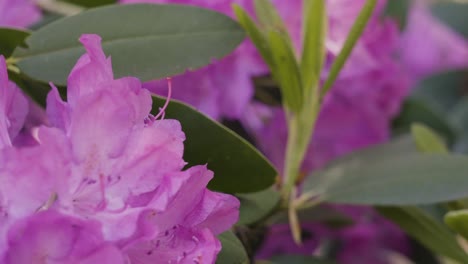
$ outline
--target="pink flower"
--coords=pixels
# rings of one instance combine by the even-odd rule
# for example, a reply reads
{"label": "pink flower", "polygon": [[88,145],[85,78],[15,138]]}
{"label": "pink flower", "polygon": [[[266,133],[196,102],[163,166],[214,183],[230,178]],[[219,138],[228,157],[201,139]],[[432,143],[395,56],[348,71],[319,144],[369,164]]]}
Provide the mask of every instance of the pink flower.
{"label": "pink flower", "polygon": [[409,72],[415,81],[440,71],[468,67],[468,40],[439,21],[431,14],[428,4],[418,0],[414,2],[410,10],[407,24],[401,39],[401,59]]}
{"label": "pink flower", "polygon": [[0,0],[0,27],[10,27],[25,28],[33,24],[39,20],[41,16],[39,9],[34,4],[34,0]]}
{"label": "pink flower", "polygon": [[42,211],[29,217],[16,222],[14,226],[10,229],[8,236],[8,250],[2,263],[9,264],[52,263],[68,263],[75,264],[113,263],[117,264],[124,263],[124,258],[119,249],[108,242],[105,242],[100,230],[100,222],[87,221],[60,214],[52,210]]}
{"label": "pink flower", "polygon": [[[5,260],[26,262],[39,256],[48,256],[47,261],[90,263],[108,258],[104,263],[119,263],[122,258],[132,263],[154,263],[155,259],[165,262],[184,263],[214,263],[221,246],[216,236],[228,229],[237,221],[239,204],[238,200],[232,196],[207,190],[206,186],[214,174],[204,166],[196,166],[184,171],[183,148],[184,134],[177,120],[156,120],[150,114],[152,100],[148,91],[141,88],[140,80],[130,77],[114,80],[110,59],[106,58],[100,45],[100,38],[95,35],[83,35],[80,39],[87,51],[78,61],[69,76],[67,102],[62,101],[55,87],[49,94],[47,100],[47,110],[50,126],[43,126],[38,129],[36,137],[38,145],[28,148],[6,148],[0,155],[1,207],[4,213],[3,224],[0,228],[0,253],[5,252]],[[40,211],[51,214],[52,222],[63,223],[63,229],[53,230],[53,223],[46,223],[37,218]],[[25,247],[38,248],[23,259],[17,256]],[[24,240],[15,235],[22,230],[30,230],[32,237]],[[84,240],[71,240],[65,235],[71,232]],[[41,241],[50,236],[50,240],[42,246]],[[92,246],[97,252],[85,251]],[[67,226],[79,226],[71,231]],[[74,252],[74,247],[84,251]],[[4,239],[8,232],[8,242]]]}
{"label": "pink flower", "polygon": [[0,55],[0,148],[7,146],[11,146],[13,141],[20,131],[24,124],[28,111],[28,102],[27,100],[19,89],[13,82],[9,81],[8,76],[6,63],[4,57]]}

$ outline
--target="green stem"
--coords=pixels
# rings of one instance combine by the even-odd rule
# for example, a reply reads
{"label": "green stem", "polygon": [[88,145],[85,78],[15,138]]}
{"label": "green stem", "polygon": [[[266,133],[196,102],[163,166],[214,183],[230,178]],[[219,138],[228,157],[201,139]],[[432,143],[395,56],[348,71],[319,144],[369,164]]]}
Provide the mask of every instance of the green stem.
{"label": "green stem", "polygon": [[286,149],[285,164],[283,175],[284,177],[284,184],[282,189],[283,199],[285,202],[290,200],[290,195],[292,190],[295,186],[300,172],[300,168],[311,140],[316,121],[319,113],[320,105],[318,96],[307,96],[308,100],[304,105],[303,109],[296,113],[286,113],[288,126],[288,136]]}

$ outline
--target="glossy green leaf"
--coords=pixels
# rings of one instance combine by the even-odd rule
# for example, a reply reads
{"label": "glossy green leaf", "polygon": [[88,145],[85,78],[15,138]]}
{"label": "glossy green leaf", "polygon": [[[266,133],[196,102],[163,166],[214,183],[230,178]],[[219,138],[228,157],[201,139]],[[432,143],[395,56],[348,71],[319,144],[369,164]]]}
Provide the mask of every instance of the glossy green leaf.
{"label": "glossy green leaf", "polygon": [[272,258],[271,259],[272,263],[277,264],[332,264],[336,263],[334,262],[316,257],[312,256],[292,255],[284,255],[280,256],[276,256]]}
{"label": "glossy green leaf", "polygon": [[424,125],[416,123],[412,125],[411,129],[414,140],[419,151],[425,153],[448,153],[449,151],[442,139],[431,129]]}
{"label": "glossy green leaf", "polygon": [[335,59],[331,67],[330,72],[323,86],[322,91],[323,96],[327,93],[335,81],[348,58],[354,46],[364,30],[378,0],[366,0],[365,4],[351,28],[346,40],[339,54]]}
{"label": "glossy green leaf", "polygon": [[236,17],[241,26],[245,29],[249,37],[255,45],[257,49],[260,53],[265,62],[271,67],[274,65],[272,54],[267,39],[247,13],[239,6],[235,4],[233,6]]}
{"label": "glossy green leaf", "polygon": [[231,231],[227,231],[218,236],[220,240],[222,245],[222,249],[218,255],[216,263],[219,264],[249,264],[250,262],[246,252],[242,244],[238,238]]}
{"label": "glossy green leaf", "polygon": [[458,244],[455,237],[446,226],[438,222],[432,218],[422,210],[416,207],[410,206],[404,207],[378,207],[377,210],[384,216],[400,226],[403,230],[428,248],[440,254],[451,258],[461,263],[468,263],[468,256]]}
{"label": "glossy green leaf", "polygon": [[0,27],[0,55],[2,55],[5,57],[9,57],[13,52],[16,47],[19,46],[25,47],[24,40],[29,36],[30,32],[22,30],[17,29]]}
{"label": "glossy green leaf", "polygon": [[303,80],[304,90],[312,90],[317,84],[317,82],[321,73],[325,58],[326,51],[325,50],[325,38],[327,30],[327,26],[328,20],[326,11],[325,0],[304,0],[305,9],[304,35],[302,57],[300,67]]}
{"label": "glossy green leaf", "polygon": [[237,196],[241,203],[240,210],[238,225],[245,225],[254,224],[268,216],[279,205],[280,200],[280,196],[279,192],[273,189],[269,188],[269,189],[259,192],[244,194],[237,195]]}
{"label": "glossy green leaf", "polygon": [[293,49],[291,45],[285,37],[280,33],[276,31],[270,31],[268,37],[269,45],[271,49],[274,65],[271,69],[274,78],[280,85],[280,87],[285,104],[294,112],[298,112],[301,108],[303,99],[302,92],[302,82],[298,63],[295,57]]}
{"label": "glossy green leaf", "polygon": [[219,13],[191,6],[138,4],[129,5],[108,6],[89,10],[74,16],[62,19],[47,25],[32,33],[27,42],[29,48],[20,50],[13,54],[19,60],[18,65],[21,70],[31,77],[45,81],[51,81],[57,84],[64,84],[69,73],[79,56],[84,53],[82,46],[78,41],[79,36],[84,33],[95,33],[100,35],[103,39],[102,45],[105,53],[111,55],[116,77],[129,76],[135,76],[145,81],[182,73],[188,68],[193,69],[210,63],[212,59],[223,57],[232,51],[244,39],[244,31],[231,19]]}
{"label": "glossy green leaf", "polygon": [[308,177],[304,187],[307,195],[311,197],[316,196],[323,201],[348,204],[389,205],[402,205],[425,204],[449,201],[468,197],[468,178],[466,174],[468,167],[468,157],[459,155],[427,154],[420,154],[412,152],[395,152],[393,144],[387,144],[355,152],[336,161],[327,168]]}
{"label": "glossy green leaf", "polygon": [[444,219],[445,223],[453,230],[464,237],[466,239],[468,239],[468,209],[463,209],[465,210],[460,210],[448,212],[445,216]]}
{"label": "glossy green leaf", "polygon": [[[213,171],[215,175],[208,187],[213,190],[230,193],[245,193],[263,190],[273,185],[275,178],[278,174],[270,162],[257,150],[245,140],[227,128],[197,111],[193,108],[181,102],[172,99],[168,107],[165,112],[165,117],[177,119],[181,122],[183,130],[186,136],[184,155],[185,162],[187,160],[189,166],[207,164],[208,168]],[[159,107],[164,105],[165,99],[157,97],[153,97],[153,111],[158,112]]]}

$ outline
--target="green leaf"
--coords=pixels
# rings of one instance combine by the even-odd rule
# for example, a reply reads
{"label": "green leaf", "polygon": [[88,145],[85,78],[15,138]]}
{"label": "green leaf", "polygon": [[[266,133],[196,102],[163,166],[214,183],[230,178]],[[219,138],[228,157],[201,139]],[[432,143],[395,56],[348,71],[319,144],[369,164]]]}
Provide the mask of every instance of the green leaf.
{"label": "green leaf", "polygon": [[249,16],[241,7],[234,3],[233,8],[237,19],[240,24],[246,31],[248,35],[254,44],[264,60],[270,67],[270,68],[274,66],[273,56],[270,49],[268,42],[264,35],[256,25],[255,23]]}
{"label": "green leaf", "polygon": [[286,28],[279,14],[270,0],[254,0],[254,4],[256,16],[257,16],[260,23],[264,27],[269,30],[277,30],[282,32],[280,33],[286,33]]}
{"label": "green leaf", "polygon": [[[300,222],[315,223],[321,224],[331,228],[340,228],[350,226],[354,224],[354,220],[345,214],[334,209],[328,206],[320,205],[304,209],[299,208],[297,212]],[[278,223],[285,224],[289,222],[287,212],[280,212],[275,215],[274,220],[275,225]]]}
{"label": "green leaf", "polygon": [[61,0],[61,1],[70,3],[78,5],[89,8],[96,7],[100,6],[113,4],[117,2],[116,0]]}
{"label": "green leaf", "polygon": [[268,216],[279,205],[280,199],[280,194],[270,187],[269,189],[262,191],[254,193],[242,194],[237,195],[237,196],[241,203],[239,220],[237,225],[247,225],[254,224]]}
{"label": "green leaf", "polygon": [[322,89],[322,95],[324,96],[328,91],[331,87],[335,81],[348,58],[354,46],[364,30],[378,0],[367,0],[365,4],[354,23],[341,50],[339,54],[336,58],[331,67],[327,80],[326,80]]}
{"label": "green leaf", "polygon": [[405,0],[390,0],[392,1],[388,1],[384,12],[386,16],[390,16],[391,17],[398,23],[400,30],[404,30],[406,26],[408,18],[409,11],[411,3],[411,1]]}
{"label": "green leaf", "polygon": [[468,178],[466,174],[468,167],[468,157],[456,155],[426,154],[395,152],[395,148],[391,143],[358,151],[334,162],[331,166],[308,177],[304,187],[306,197],[317,197],[322,201],[349,204],[376,205],[400,205],[425,204],[456,200],[468,196]]}
{"label": "green leaf", "polygon": [[462,99],[465,94],[464,87],[465,79],[468,72],[467,70],[457,70],[455,71],[449,71],[436,74],[422,80],[412,89],[411,98],[424,102],[432,109],[437,112],[443,114],[450,114],[450,112],[457,103]]}
{"label": "green leaf", "polygon": [[441,20],[454,30],[466,37],[468,37],[468,26],[466,22],[466,15],[468,12],[468,4],[461,1],[457,3],[454,1],[451,2],[447,1],[440,1],[431,6],[431,10],[433,15]]}
{"label": "green leaf", "polygon": [[[256,149],[245,140],[227,128],[197,111],[193,108],[181,102],[172,99],[165,112],[165,117],[177,119],[181,122],[183,130],[186,136],[184,155],[184,159],[188,162],[188,166],[207,164],[209,169],[215,172],[215,176],[208,186],[210,189],[228,193],[245,193],[263,190],[269,187],[273,184],[278,173],[269,161]],[[158,97],[153,97],[153,113],[158,111],[159,107],[164,105],[165,99]]]}
{"label": "green leaf", "polygon": [[244,32],[233,20],[219,13],[191,6],[138,4],[139,5],[128,5],[108,6],[89,10],[74,16],[62,19],[47,25],[32,33],[27,40],[28,48],[15,52],[14,56],[19,60],[18,65],[21,70],[31,77],[44,81],[51,81],[57,84],[65,84],[68,75],[79,56],[85,52],[78,40],[79,36],[85,33],[97,33],[103,38],[102,44],[106,54],[112,55],[115,77],[130,76],[135,76],[145,81],[182,73],[188,68],[193,69],[210,63],[212,59],[223,57],[232,51],[244,39]]}
{"label": "green leaf", "polygon": [[468,263],[468,256],[458,244],[455,237],[447,227],[433,219],[423,211],[416,207],[408,206],[406,207],[378,207],[377,210],[384,216],[399,225],[408,234],[433,251],[451,258],[461,263]]}
{"label": "green leaf", "polygon": [[411,130],[417,147],[420,152],[429,153],[439,153],[443,154],[450,153],[444,142],[433,130],[424,125],[416,123],[412,125]]}
{"label": "green leaf", "polygon": [[222,245],[222,249],[218,255],[216,263],[219,264],[246,264],[250,263],[249,259],[245,250],[242,244],[238,238],[231,231],[227,231],[218,236],[220,240]]}
{"label": "green leaf", "polygon": [[449,145],[453,143],[456,139],[456,133],[454,128],[446,119],[443,114],[441,114],[433,109],[430,105],[418,99],[412,98],[408,98],[404,103],[401,110],[400,114],[394,121],[392,125],[394,130],[401,133],[402,132],[409,131],[412,124],[416,122],[425,124],[430,127],[436,131],[445,138],[447,139]]}
{"label": "green leaf", "polygon": [[293,48],[286,38],[283,35],[276,31],[270,31],[268,38],[269,45],[271,48],[274,65],[271,69],[274,79],[279,83],[285,105],[294,112],[298,112],[301,108],[303,99],[302,92],[302,82],[298,64],[294,54]]}
{"label": "green leaf", "polygon": [[304,36],[302,56],[300,68],[304,86],[304,90],[311,90],[316,86],[323,67],[326,52],[325,49],[325,38],[327,30],[327,26],[328,20],[326,11],[325,0],[304,0],[305,9]]}
{"label": "green leaf", "polygon": [[26,47],[24,43],[24,40],[29,36],[30,32],[22,30],[17,29],[0,27],[0,54],[4,56],[5,57],[9,57],[13,52],[17,46],[19,46]]}
{"label": "green leaf", "polygon": [[455,231],[466,239],[468,239],[468,209],[463,209],[465,210],[460,210],[448,212],[445,216],[444,219],[445,222],[451,229]]}
{"label": "green leaf", "polygon": [[292,255],[283,255],[281,256],[275,256],[271,258],[271,261],[275,264],[333,264],[336,262],[334,262],[316,257],[312,256]]}

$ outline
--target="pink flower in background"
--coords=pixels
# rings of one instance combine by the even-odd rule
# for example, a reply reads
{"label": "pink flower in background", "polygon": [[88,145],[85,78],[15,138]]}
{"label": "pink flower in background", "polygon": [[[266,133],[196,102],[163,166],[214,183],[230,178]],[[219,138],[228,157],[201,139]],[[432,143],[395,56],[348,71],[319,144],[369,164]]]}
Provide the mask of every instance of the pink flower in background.
{"label": "pink flower in background", "polygon": [[[175,88],[173,91],[174,98],[190,103],[199,110],[215,119],[219,119],[225,117],[231,119],[238,119],[243,115],[244,111],[253,95],[253,85],[251,82],[251,77],[268,72],[266,66],[264,65],[252,44],[248,41],[245,41],[231,54],[224,58],[217,61],[210,65],[195,71],[189,71],[182,75],[173,78]],[[216,1],[204,0],[121,0],[120,3],[170,3],[191,5],[214,10],[233,17],[231,4],[236,3],[251,10],[253,1],[249,0],[220,0]],[[155,93],[162,94],[166,94],[165,81],[152,81],[144,84],[144,87]]]}
{"label": "pink flower in background", "polygon": [[[47,113],[51,126],[39,126],[36,136],[39,145],[26,148],[5,147],[0,153],[0,253],[3,257],[3,263],[32,263],[38,260],[59,263],[172,263],[214,263],[221,246],[216,236],[228,229],[237,221],[239,201],[232,196],[210,191],[205,187],[214,175],[204,166],[197,166],[184,170],[183,149],[184,134],[177,120],[155,120],[149,113],[153,104],[150,93],[141,87],[140,80],[130,77],[114,80],[110,59],[106,58],[100,46],[100,38],[95,35],[83,35],[80,39],[87,51],[78,61],[68,78],[68,102],[63,102],[55,88],[49,93],[47,101]],[[29,236],[21,236],[26,231]]]}
{"label": "pink flower in background", "polygon": [[28,111],[28,102],[27,100],[19,88],[12,82],[8,80],[7,66],[4,57],[0,55],[0,148],[7,146],[11,146],[13,141],[19,133],[24,124]]}
{"label": "pink flower in background", "polygon": [[400,55],[405,68],[415,81],[441,71],[468,67],[468,40],[450,28],[441,21],[437,20],[431,13],[429,4],[422,1],[418,0],[413,2],[412,8],[410,10],[407,24],[400,40],[401,50]]}
{"label": "pink flower in background", "polygon": [[39,8],[34,5],[34,0],[0,0],[0,27],[6,27],[25,28],[35,23],[40,19],[41,15]]}

